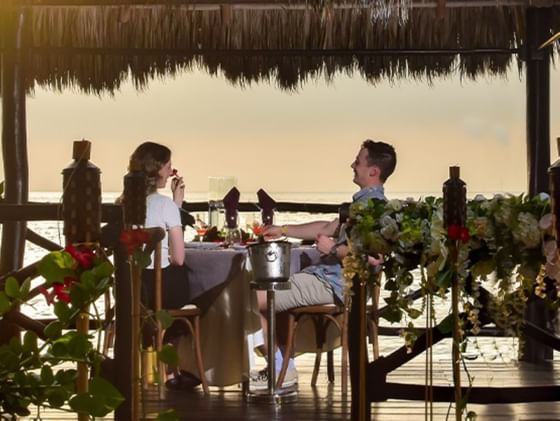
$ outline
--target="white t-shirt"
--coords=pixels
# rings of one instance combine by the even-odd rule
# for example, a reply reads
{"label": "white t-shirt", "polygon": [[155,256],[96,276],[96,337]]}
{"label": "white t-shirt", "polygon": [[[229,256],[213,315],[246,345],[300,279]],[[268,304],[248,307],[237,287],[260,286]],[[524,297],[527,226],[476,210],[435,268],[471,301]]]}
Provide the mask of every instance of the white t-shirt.
{"label": "white t-shirt", "polygon": [[[165,236],[162,242],[162,269],[170,265],[169,256],[169,245],[168,230],[174,227],[181,226],[181,221],[179,208],[172,199],[156,192],[147,196],[146,220],[145,224],[146,228],[160,227],[165,230]],[[152,262],[148,268],[153,269],[153,262],[154,254],[151,255]]]}

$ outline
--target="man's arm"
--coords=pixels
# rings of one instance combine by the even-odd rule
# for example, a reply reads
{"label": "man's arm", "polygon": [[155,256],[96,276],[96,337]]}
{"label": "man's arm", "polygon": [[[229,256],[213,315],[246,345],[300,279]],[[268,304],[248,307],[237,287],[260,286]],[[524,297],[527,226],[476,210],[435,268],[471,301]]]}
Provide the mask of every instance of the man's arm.
{"label": "man's arm", "polygon": [[277,237],[285,236],[297,238],[305,240],[316,240],[317,236],[320,235],[333,236],[339,224],[338,217],[332,221],[317,221],[300,224],[288,224],[280,226],[274,225],[265,227],[264,234],[265,238],[270,239],[279,238]]}

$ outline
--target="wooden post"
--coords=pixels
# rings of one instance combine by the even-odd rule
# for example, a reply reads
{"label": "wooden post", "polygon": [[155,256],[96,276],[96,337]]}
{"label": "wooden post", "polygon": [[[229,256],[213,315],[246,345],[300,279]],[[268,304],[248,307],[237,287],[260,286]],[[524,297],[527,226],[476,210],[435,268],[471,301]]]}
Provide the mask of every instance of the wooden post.
{"label": "wooden post", "polygon": [[460,345],[462,338],[459,314],[459,295],[458,256],[458,249],[460,238],[452,238],[451,231],[451,227],[454,226],[456,230],[465,229],[466,221],[466,185],[460,178],[460,168],[455,166],[449,167],[450,177],[443,185],[444,219],[444,227],[448,230],[450,259],[453,266],[452,277],[452,305],[453,327],[452,360],[452,364],[455,404],[455,417],[456,421],[461,421],[464,408],[462,403],[461,374],[460,363],[461,365]]}
{"label": "wooden post", "polygon": [[[532,196],[540,192],[548,192],[548,179],[547,170],[550,164],[550,47],[539,50],[538,48],[550,35],[548,31],[550,18],[552,11],[548,8],[528,8],[526,14],[527,33],[525,51],[526,67],[527,147],[528,169],[528,194]],[[552,349],[530,338],[526,338],[525,346],[522,352],[522,360],[530,362],[541,363],[552,358]],[[526,319],[542,328],[546,328],[548,316],[546,306],[543,300],[531,298],[528,302],[525,315]]]}
{"label": "wooden post", "polygon": [[372,380],[367,377],[368,356],[366,338],[366,304],[367,294],[365,281],[356,278],[354,280],[352,288],[353,293],[351,309],[349,313],[348,328],[348,348],[350,365],[351,387],[351,421],[365,421],[371,419],[371,406],[369,400],[367,391],[368,385]]}
{"label": "wooden post", "polygon": [[[140,321],[141,315],[141,280],[142,268],[129,257],[130,276],[131,288],[131,304],[130,308],[131,312],[127,317],[130,322],[130,328],[131,332],[130,337],[132,342],[128,344],[130,348],[126,352],[132,362],[131,372],[128,380],[132,385],[130,400],[127,407],[133,421],[140,419],[140,396],[141,378],[140,374],[141,334],[141,325]],[[145,175],[138,166],[138,162],[130,161],[130,171],[124,178],[124,205],[123,209],[125,229],[131,230],[143,227],[146,219],[146,179]]]}
{"label": "wooden post", "polygon": [[[26,104],[22,56],[21,33],[24,23],[23,14],[18,14],[15,8],[10,8],[8,1],[3,7],[0,17],[0,40],[3,44],[4,49],[1,58],[2,124],[2,147],[4,170],[5,191],[4,196],[6,204],[25,204],[28,200],[28,167],[26,141]],[[26,222],[22,221],[3,222],[0,255],[0,275],[18,269],[23,265],[25,241]],[[17,327],[3,319],[0,323],[0,343],[5,343],[19,332]]]}
{"label": "wooden post", "polygon": [[[64,232],[66,244],[82,244],[89,248],[99,246],[101,214],[101,191],[100,172],[99,168],[89,161],[91,149],[91,143],[85,140],[73,142],[72,163],[63,170],[63,201],[62,210],[64,221]],[[77,367],[78,376],[75,390],[79,393],[86,393],[89,389],[89,365],[84,362],[78,362]],[[89,332],[89,306],[83,308],[76,322],[76,331],[86,336]],[[78,421],[88,421],[90,417],[88,413],[78,413]]]}

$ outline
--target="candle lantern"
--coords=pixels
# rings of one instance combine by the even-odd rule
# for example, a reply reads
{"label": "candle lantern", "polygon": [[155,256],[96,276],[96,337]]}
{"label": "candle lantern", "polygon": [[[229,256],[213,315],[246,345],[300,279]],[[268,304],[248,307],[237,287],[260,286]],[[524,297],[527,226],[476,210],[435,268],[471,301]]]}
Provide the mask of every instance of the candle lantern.
{"label": "candle lantern", "polygon": [[73,142],[73,162],[62,171],[63,179],[63,196],[62,211],[64,222],[64,233],[67,243],[98,242],[100,238],[101,206],[101,192],[100,169],[90,161],[91,143],[86,140]]}
{"label": "candle lantern", "polygon": [[128,226],[142,226],[145,224],[146,214],[146,205],[147,183],[145,173],[141,169],[140,164],[134,160],[131,160],[129,167],[129,171],[124,177],[124,206],[123,210],[124,214],[124,223]]}
{"label": "candle lantern", "polygon": [[464,227],[466,222],[466,185],[464,181],[460,179],[460,167],[456,166],[450,166],[449,171],[450,177],[443,185],[444,213],[444,225],[447,229],[451,225],[455,225],[460,227]]}
{"label": "candle lantern", "polygon": [[[553,228],[557,246],[560,250],[560,157],[548,168],[549,178],[550,199],[551,205],[551,210],[553,221]],[[557,144],[560,155],[560,137],[557,137]]]}

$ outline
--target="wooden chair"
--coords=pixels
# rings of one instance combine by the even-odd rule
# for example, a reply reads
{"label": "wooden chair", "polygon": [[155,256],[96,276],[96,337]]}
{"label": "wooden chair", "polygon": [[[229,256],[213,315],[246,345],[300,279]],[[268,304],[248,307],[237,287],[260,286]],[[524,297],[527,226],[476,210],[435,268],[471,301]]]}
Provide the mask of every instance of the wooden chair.
{"label": "wooden chair", "polygon": [[[295,341],[298,325],[304,318],[310,318],[314,323],[316,351],[315,362],[311,382],[311,386],[316,386],[324,346],[327,339],[327,329],[331,323],[335,325],[340,333],[342,350],[341,361],[341,384],[342,394],[347,394],[347,374],[348,358],[347,323],[349,300],[347,299],[344,305],[330,304],[297,307],[287,311],[288,322],[288,328],[285,352],[286,357],[294,354]],[[329,382],[334,382],[334,373],[333,352],[328,350],[327,357],[327,373]],[[289,358],[285,357],[283,361],[282,367],[277,380],[277,388],[280,388],[284,380],[288,367]]]}
{"label": "wooden chair", "polygon": [[[192,336],[197,368],[202,387],[205,394],[209,393],[202,356],[200,345],[200,330],[199,328],[200,310],[195,304],[189,304],[179,309],[165,309],[175,323],[179,323],[188,329]],[[161,274],[161,242],[158,242],[155,248],[154,262],[155,278],[155,301],[154,310],[157,314],[162,308],[161,301],[162,297],[161,290],[162,279]],[[160,395],[164,394],[162,386],[165,382],[166,378],[166,367],[162,362],[158,362],[158,366]],[[156,342],[156,351],[161,351],[165,332],[158,320],[157,325],[158,332]]]}

